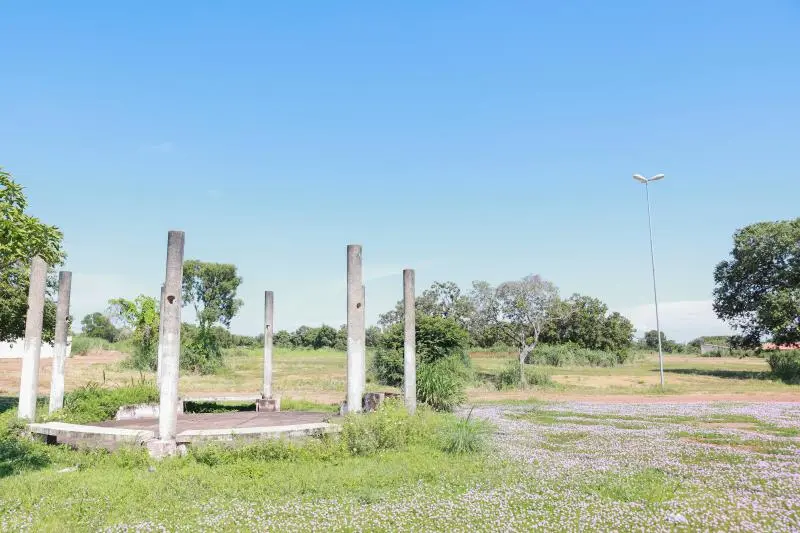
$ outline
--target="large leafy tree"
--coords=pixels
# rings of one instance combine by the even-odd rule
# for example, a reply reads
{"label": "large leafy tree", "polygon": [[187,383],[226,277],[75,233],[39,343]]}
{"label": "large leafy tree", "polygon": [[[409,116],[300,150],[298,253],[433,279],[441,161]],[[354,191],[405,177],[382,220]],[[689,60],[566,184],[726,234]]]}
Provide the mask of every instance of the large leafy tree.
{"label": "large leafy tree", "polygon": [[[422,314],[433,317],[448,318],[455,320],[462,327],[466,327],[473,312],[471,302],[468,296],[461,293],[461,290],[455,282],[434,282],[430,288],[425,290],[420,296],[415,299],[415,307],[417,314]],[[403,321],[404,311],[404,303],[400,299],[393,310],[379,316],[379,324],[385,328]]]}
{"label": "large leafy tree", "polygon": [[184,367],[205,373],[214,371],[221,363],[221,352],[212,331],[212,326],[230,327],[230,323],[241,307],[243,302],[236,297],[237,290],[243,279],[237,275],[236,265],[189,260],[183,264],[183,305],[192,305],[195,309],[198,325],[197,336],[189,342],[191,349],[185,353],[181,360]]}
{"label": "large leafy tree", "polygon": [[117,323],[122,330],[132,331],[132,337],[135,349],[131,362],[135,368],[142,370],[157,370],[157,350],[159,338],[159,327],[160,317],[158,300],[152,297],[144,295],[138,295],[133,301],[122,298],[113,299],[109,301],[109,313],[111,320]]}
{"label": "large leafy tree", "polygon": [[742,344],[751,347],[759,346],[765,338],[779,344],[800,342],[800,217],[793,220],[756,223],[740,229],[733,236],[734,243],[730,258],[719,263],[715,270],[714,309],[718,317],[740,331]]}
{"label": "large leafy tree", "polygon": [[557,307],[557,313],[563,320],[551,322],[542,334],[542,341],[552,343],[573,343],[588,349],[616,351],[628,349],[632,342],[635,329],[628,319],[616,312],[609,314],[607,305],[599,299],[574,293],[570,298],[559,303]]}
{"label": "large leafy tree", "polygon": [[[65,256],[62,246],[63,233],[55,226],[48,225],[25,212],[28,206],[23,187],[13,180],[12,176],[0,167],[0,341],[7,341],[20,338],[24,335],[30,264],[33,257],[37,255],[43,258],[48,265],[55,266],[63,263]],[[56,289],[56,281],[51,276],[48,280],[44,316],[43,339],[49,341],[53,338],[55,320],[55,305],[53,301],[53,295]]]}
{"label": "large leafy tree", "polygon": [[520,280],[505,282],[495,288],[485,282],[474,282],[473,287],[472,300],[475,311],[475,315],[472,324],[477,332],[490,327],[506,343],[517,348],[521,369],[529,354],[536,348],[543,332],[555,322],[563,319],[568,308],[562,305],[557,288],[554,284],[538,275],[529,275]]}
{"label": "large leafy tree", "polygon": [[107,316],[98,312],[86,315],[81,321],[82,330],[83,334],[89,337],[105,339],[109,342],[113,342],[119,339],[120,332],[113,324]]}

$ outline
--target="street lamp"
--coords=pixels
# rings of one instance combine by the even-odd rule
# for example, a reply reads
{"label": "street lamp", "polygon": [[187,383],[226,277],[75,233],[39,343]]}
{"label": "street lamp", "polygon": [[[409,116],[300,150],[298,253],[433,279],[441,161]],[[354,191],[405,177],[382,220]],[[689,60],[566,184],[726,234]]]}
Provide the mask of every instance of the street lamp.
{"label": "street lamp", "polygon": [[654,260],[651,214],[649,195],[649,183],[660,180],[664,178],[664,174],[658,174],[648,179],[639,174],[634,174],[633,179],[645,185],[648,213],[648,222],[650,243],[651,261],[656,317],[660,371],[660,379],[661,387],[664,388],[664,377],[663,356],[658,306],[658,301],[656,283],[655,265]]}

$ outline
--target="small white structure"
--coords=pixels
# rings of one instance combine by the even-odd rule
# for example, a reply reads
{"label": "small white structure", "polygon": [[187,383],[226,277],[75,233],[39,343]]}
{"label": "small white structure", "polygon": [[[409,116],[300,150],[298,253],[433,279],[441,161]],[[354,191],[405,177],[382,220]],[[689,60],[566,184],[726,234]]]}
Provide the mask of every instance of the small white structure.
{"label": "small white structure", "polygon": [[[24,339],[19,339],[12,342],[0,342],[0,359],[13,359],[11,358],[22,359],[24,352]],[[54,350],[54,346],[43,341],[41,348],[41,358],[52,358]],[[71,353],[71,342],[72,338],[68,337],[66,356],[69,357]]]}

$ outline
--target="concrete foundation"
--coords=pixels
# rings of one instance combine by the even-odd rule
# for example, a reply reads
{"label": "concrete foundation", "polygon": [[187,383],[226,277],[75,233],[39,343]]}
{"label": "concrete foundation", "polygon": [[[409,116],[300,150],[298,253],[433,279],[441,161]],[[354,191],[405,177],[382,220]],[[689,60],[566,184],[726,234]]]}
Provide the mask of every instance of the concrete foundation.
{"label": "concrete foundation", "polygon": [[35,420],[37,395],[38,391],[43,319],[47,266],[43,259],[37,256],[32,259],[30,271],[28,302],[28,308],[26,319],[24,350],[20,382],[18,417],[24,419]]}
{"label": "concrete foundation", "polygon": [[390,392],[369,392],[364,395],[363,406],[364,411],[369,412],[376,411],[386,399],[395,398],[399,397],[401,394]]}
{"label": "concrete foundation", "polygon": [[174,440],[157,439],[158,418],[145,418],[103,422],[92,425],[82,425],[57,422],[29,424],[29,428],[32,434],[50,443],[58,443],[82,447],[103,448],[113,450],[121,446],[140,445],[146,447],[153,457],[160,458],[184,452],[186,446],[206,443],[212,441],[233,442],[279,438],[298,439],[340,432],[340,426],[325,421],[329,415],[309,412],[265,412],[257,413],[252,411],[211,414],[184,414],[177,417],[177,432]]}
{"label": "concrete foundation", "polygon": [[280,412],[280,397],[273,397],[271,398],[263,398],[256,400],[256,412]]}
{"label": "concrete foundation", "polygon": [[52,362],[51,385],[49,404],[49,413],[63,408],[65,367],[68,343],[67,336],[71,286],[71,272],[63,271],[59,273],[59,286],[55,329],[54,350]]}

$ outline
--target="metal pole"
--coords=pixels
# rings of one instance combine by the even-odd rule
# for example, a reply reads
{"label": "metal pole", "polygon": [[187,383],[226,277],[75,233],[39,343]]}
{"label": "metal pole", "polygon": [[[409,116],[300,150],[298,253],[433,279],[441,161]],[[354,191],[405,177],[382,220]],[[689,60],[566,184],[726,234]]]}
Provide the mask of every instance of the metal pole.
{"label": "metal pole", "polygon": [[653,285],[655,305],[656,318],[658,341],[658,347],[660,371],[660,382],[662,389],[665,383],[664,379],[663,356],[660,323],[659,317],[656,276],[654,257],[651,212],[649,196],[649,181],[645,183],[648,213],[648,221],[651,257],[651,264],[653,279]]}
{"label": "metal pole", "polygon": [[272,291],[265,291],[264,326],[264,350],[263,387],[262,394],[265,399],[273,399],[273,394],[272,390],[273,360],[274,305],[274,295]]}

